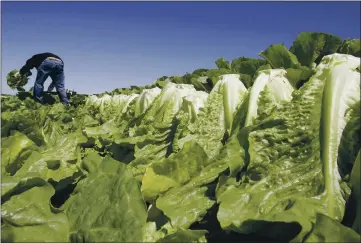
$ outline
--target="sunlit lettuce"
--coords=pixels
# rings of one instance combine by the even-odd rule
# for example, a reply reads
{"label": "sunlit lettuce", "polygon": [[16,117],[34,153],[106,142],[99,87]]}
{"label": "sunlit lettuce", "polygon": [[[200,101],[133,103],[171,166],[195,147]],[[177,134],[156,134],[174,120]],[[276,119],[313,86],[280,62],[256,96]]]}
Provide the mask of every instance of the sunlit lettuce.
{"label": "sunlit lettuce", "polygon": [[283,101],[290,101],[292,98],[292,92],[295,91],[285,76],[287,72],[283,69],[270,69],[260,71],[257,78],[254,83],[251,89],[249,97],[247,115],[246,122],[246,126],[252,125],[253,121],[259,114],[258,109],[258,105],[260,102],[263,107],[266,106],[273,108]]}
{"label": "sunlit lettuce", "polygon": [[[248,133],[248,146],[249,160],[247,169],[241,183],[232,184],[220,183],[218,187],[217,200],[220,205],[218,216],[222,228],[245,233],[256,231],[260,233],[267,234],[264,227],[269,227],[273,224],[272,232],[280,237],[289,240],[296,235],[295,241],[301,240],[311,229],[317,213],[322,213],[333,219],[341,221],[343,217],[345,206],[350,190],[342,181],[338,169],[338,150],[343,130],[348,120],[344,113],[360,100],[360,75],[355,69],[359,64],[359,58],[347,55],[334,54],[324,57],[317,69],[317,73],[300,90],[295,92],[292,101],[285,104],[267,118],[254,124]],[[301,227],[296,226],[293,222],[297,222]]]}
{"label": "sunlit lettuce", "polygon": [[198,119],[188,127],[189,131],[189,134],[179,140],[180,149],[184,142],[194,139],[204,148],[209,157],[213,157],[218,152],[222,145],[222,140],[226,133],[230,134],[232,126],[235,112],[244,100],[248,91],[239,79],[239,75],[235,74],[226,74],[228,75],[223,75],[211,92],[208,97],[204,107],[198,114]]}
{"label": "sunlit lettuce", "polygon": [[22,133],[18,132],[14,132],[13,136],[6,137],[1,139],[1,146],[2,144],[1,150],[2,176],[7,174],[11,175],[15,174],[17,170],[21,168],[22,164],[27,157],[31,154],[32,150],[37,150],[37,146],[26,136]]}
{"label": "sunlit lettuce", "polygon": [[203,108],[208,97],[208,94],[205,92],[201,91],[197,91],[188,95],[183,98],[183,103],[182,110],[190,115],[191,119],[191,121],[195,121],[197,119],[197,115],[199,112],[200,108]]}
{"label": "sunlit lettuce", "polygon": [[68,218],[71,231],[70,236],[71,242],[79,242],[79,238],[83,242],[98,242],[102,241],[111,242],[119,241],[130,242],[140,242],[143,238],[143,228],[146,223],[146,208],[140,192],[139,185],[126,165],[108,157],[103,158],[95,153],[91,153],[84,159],[83,164],[88,173],[87,178],[79,182],[73,195],[64,207]]}
{"label": "sunlit lettuce", "polygon": [[177,114],[181,107],[183,102],[183,98],[191,94],[197,92],[192,85],[168,83],[162,90],[162,91],[157,97],[152,104],[148,111],[145,115],[143,119],[142,123],[147,123],[151,121],[157,124],[167,124],[171,123],[173,118]]}
{"label": "sunlit lettuce", "polygon": [[317,214],[315,224],[310,234],[306,236],[303,242],[307,243],[322,242],[342,242],[346,243],[351,242],[360,242],[360,235],[350,228],[343,225],[339,222],[323,214]]}
{"label": "sunlit lettuce", "polygon": [[39,182],[24,190],[20,193],[14,195],[2,204],[1,216],[2,220],[2,229],[1,240],[5,242],[69,242],[69,224],[68,219],[63,212],[55,212],[50,205],[50,199],[54,193],[54,188],[49,184],[44,181],[39,180]]}
{"label": "sunlit lettuce", "polygon": [[154,100],[160,93],[161,91],[162,90],[157,87],[156,87],[152,89],[144,89],[141,93],[137,99],[135,106],[136,106],[135,111],[135,116],[138,116],[147,110],[147,109]]}
{"label": "sunlit lettuce", "polygon": [[118,144],[122,149],[125,148],[133,147],[134,155],[134,159],[130,164],[136,168],[140,168],[144,172],[146,167],[153,162],[164,158],[172,152],[174,139],[178,123],[176,122],[177,116],[181,112],[194,112],[189,115],[194,116],[196,111],[201,107],[202,101],[207,94],[200,91],[196,91],[192,85],[168,83],[157,96],[149,106],[146,112],[140,116],[133,118],[125,132],[118,134],[115,138],[115,144]]}
{"label": "sunlit lettuce", "polygon": [[133,100],[134,99],[138,97],[140,95],[136,94],[126,95],[121,94],[119,95],[115,95],[111,96],[109,95],[105,95],[101,97],[98,97],[94,95],[90,96],[86,99],[86,105],[93,108],[98,109],[100,113],[111,113],[116,114],[116,112],[120,113],[124,113],[126,110],[128,106]]}
{"label": "sunlit lettuce", "polygon": [[358,57],[360,57],[361,53],[360,48],[361,50],[360,39],[347,39],[338,47],[340,48],[336,51],[339,53],[345,54],[349,54]]}

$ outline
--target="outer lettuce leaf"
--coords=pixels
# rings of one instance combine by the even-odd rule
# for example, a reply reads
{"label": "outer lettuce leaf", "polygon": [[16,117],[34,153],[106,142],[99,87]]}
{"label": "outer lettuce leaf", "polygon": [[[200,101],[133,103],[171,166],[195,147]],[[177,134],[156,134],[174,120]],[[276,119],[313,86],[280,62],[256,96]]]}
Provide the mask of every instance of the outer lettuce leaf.
{"label": "outer lettuce leaf", "polygon": [[307,243],[316,242],[360,242],[361,239],[359,234],[358,234],[353,230],[349,228],[344,226],[337,221],[323,214],[317,214],[316,222],[312,231],[303,242]]}
{"label": "outer lettuce leaf", "polygon": [[295,89],[299,89],[303,84],[309,80],[314,73],[314,72],[312,69],[302,66],[298,69],[292,68],[285,69],[287,73],[286,76]]}
{"label": "outer lettuce leaf", "polygon": [[106,122],[99,126],[91,127],[85,127],[83,131],[87,137],[100,139],[105,140],[111,138],[112,135],[117,133],[119,132],[119,128],[114,120],[110,120]]}
{"label": "outer lettuce leaf", "polygon": [[174,227],[179,227],[186,228],[190,227],[192,223],[199,221],[203,218],[207,211],[209,209],[214,205],[215,201],[208,199],[207,192],[208,188],[204,186],[200,187],[194,187],[189,185],[172,189],[171,191],[158,199],[157,200],[157,207],[162,210],[167,217],[170,218],[171,222]]}
{"label": "outer lettuce leaf", "polygon": [[352,194],[353,198],[356,202],[356,210],[355,219],[352,227],[353,229],[354,230],[360,234],[361,232],[360,216],[361,210],[361,204],[360,185],[360,171],[361,167],[360,166],[361,162],[360,149],[359,151],[355,161],[352,171],[350,181],[351,182]]}
{"label": "outer lettuce leaf", "polygon": [[77,242],[81,241],[88,242],[111,242],[115,241],[119,242],[124,241],[140,242],[143,238],[143,228],[146,223],[146,209],[140,190],[138,183],[126,166],[108,157],[103,159],[98,155],[91,153],[84,160],[84,167],[89,173],[86,179],[79,182],[72,196],[64,207],[70,223],[71,229],[71,242]]}
{"label": "outer lettuce leaf", "polygon": [[9,242],[69,242],[69,225],[68,220],[64,213],[60,212],[54,212],[51,207],[50,203],[50,199],[54,193],[54,190],[52,186],[44,181],[42,185],[38,184],[20,194],[11,196],[11,199],[2,204],[1,216],[4,223],[2,227],[2,241]]}
{"label": "outer lettuce leaf", "polygon": [[162,231],[164,230],[158,230],[157,232],[157,227],[155,222],[147,222],[145,226],[143,228],[143,241],[141,242],[156,242],[160,239],[164,238],[167,232]]}
{"label": "outer lettuce leaf", "polygon": [[207,233],[207,231],[205,230],[179,230],[174,233],[170,234],[159,240],[157,242],[203,242],[207,242],[205,236]]}
{"label": "outer lettuce leaf", "polygon": [[[211,183],[217,179],[219,175],[225,171],[228,168],[229,164],[237,164],[230,161],[238,161],[241,157],[241,148],[238,141],[233,139],[225,145],[215,159],[211,160],[207,166],[200,170],[199,174],[195,175],[188,183],[180,187],[174,187],[165,194],[160,196],[157,200],[157,207],[163,211],[166,216],[170,218],[172,225],[185,228],[198,221],[200,221],[207,212],[215,203],[211,195],[214,188]],[[239,165],[241,168],[242,164]]]}
{"label": "outer lettuce leaf", "polygon": [[244,84],[247,89],[251,87],[253,84],[253,80],[251,75],[245,74],[239,74],[241,82]]}
{"label": "outer lettuce leaf", "polygon": [[68,134],[58,137],[57,141],[57,145],[52,146],[54,147],[47,148],[42,152],[44,160],[47,162],[49,170],[48,173],[48,177],[58,182],[62,179],[69,177],[72,177],[75,173],[79,171],[79,165],[81,158],[81,153],[80,146],[86,143],[88,139],[80,131]]}
{"label": "outer lettuce leaf", "polygon": [[2,201],[6,201],[8,199],[13,195],[20,192],[25,188],[30,188],[39,183],[42,185],[44,180],[48,180],[47,175],[48,169],[47,164],[44,160],[41,154],[35,151],[30,154],[30,155],[24,162],[21,168],[12,176],[7,175],[3,175],[1,179],[1,193]]}
{"label": "outer lettuce leaf", "polygon": [[147,169],[142,182],[142,192],[146,200],[150,200],[156,198],[157,196],[166,192],[173,187],[179,187],[191,180],[194,176],[198,174],[200,170],[209,164],[209,160],[207,156],[204,152],[201,146],[196,143],[191,141],[184,144],[182,150],[178,153],[174,154],[162,161],[152,163]]}
{"label": "outer lettuce leaf", "polygon": [[[321,136],[320,138],[322,147],[321,152],[324,168],[323,166],[323,171],[326,183],[325,186],[325,191],[330,195],[337,193],[338,186],[339,182],[334,179],[336,174],[338,180],[340,180],[338,173],[334,171],[337,167],[338,147],[341,141],[343,131],[350,120],[350,117],[344,116],[349,109],[360,108],[354,105],[360,103],[360,74],[354,69],[359,65],[360,59],[347,55],[333,54],[335,55],[326,56],[322,61],[320,65],[331,65],[329,72],[327,82],[324,89],[323,97],[322,118]],[[327,204],[328,208],[328,216],[338,219],[335,213],[335,208],[337,201],[335,197],[331,197]],[[338,193],[342,192],[340,189]]]}
{"label": "outer lettuce leaf", "polygon": [[224,68],[222,69],[231,69],[231,67],[228,61],[226,61],[223,57],[218,59],[215,62],[218,68],[220,69]]}
{"label": "outer lettuce leaf", "polygon": [[31,150],[37,150],[37,146],[25,135],[19,132],[15,131],[12,136],[3,138],[1,140],[2,147],[1,150],[1,155],[2,175],[11,175],[15,174],[17,170],[21,167],[25,159],[31,154]]}
{"label": "outer lettuce leaf", "polygon": [[315,220],[316,213],[322,213],[338,221],[342,219],[349,190],[340,177],[337,164],[338,148],[343,130],[348,118],[344,116],[346,109],[359,101],[360,75],[353,69],[358,65],[359,59],[351,56],[335,54],[324,57],[322,62],[317,68],[317,73],[300,90],[295,92],[293,100],[285,104],[268,118],[262,121],[257,121],[248,133],[248,143],[249,163],[241,184],[218,188],[217,200],[220,205],[218,216],[222,228],[247,233],[260,230],[263,226],[273,222],[273,231],[287,233],[293,229],[295,235],[299,232],[293,223],[301,224],[302,230],[293,241],[300,241],[311,230],[312,224]]}
{"label": "outer lettuce leaf", "polygon": [[351,108],[346,110],[345,115],[347,119],[347,123],[343,131],[338,153],[338,162],[340,174],[343,179],[345,179],[349,176],[354,165],[355,159],[357,155],[358,150],[361,146],[361,124],[360,118],[361,106],[360,102],[356,102]]}
{"label": "outer lettuce leaf", "polygon": [[265,50],[260,53],[259,56],[263,57],[273,68],[281,68],[285,69],[292,68],[298,68],[301,66],[297,59],[297,57],[292,53],[282,44],[276,44],[270,46]]}
{"label": "outer lettuce leaf", "polygon": [[[13,131],[19,131],[25,135],[34,142],[38,146],[44,145],[44,140],[42,132],[41,127],[42,122],[38,119],[42,112],[41,109],[37,114],[25,106],[20,106],[22,107],[18,107],[10,108],[16,111],[8,111],[2,112],[1,122],[2,122],[1,126],[1,130],[2,138],[10,136]],[[31,108],[36,110],[38,108]],[[9,102],[12,103],[14,102]]]}
{"label": "outer lettuce leaf", "polygon": [[238,73],[242,74],[246,74],[251,76],[252,77],[261,66],[266,64],[266,61],[259,59],[253,59],[242,57],[233,60],[231,66],[232,70]]}
{"label": "outer lettuce leaf", "polygon": [[213,89],[218,81],[222,78],[223,75],[229,74],[233,74],[235,71],[228,69],[220,68],[222,69],[209,69],[206,74],[205,76],[208,77],[207,82],[210,86],[212,90]]}
{"label": "outer lettuce leaf", "polygon": [[324,56],[336,53],[337,49],[341,45],[342,41],[340,37],[329,34],[317,32],[301,32],[297,37],[290,49],[291,52],[296,55],[300,64],[307,67],[311,68],[313,63],[315,62],[318,64]]}
{"label": "outer lettuce leaf", "polygon": [[348,54],[358,57],[360,57],[361,52],[360,49],[360,39],[355,39],[349,40],[350,39],[346,40],[338,47],[337,53]]}

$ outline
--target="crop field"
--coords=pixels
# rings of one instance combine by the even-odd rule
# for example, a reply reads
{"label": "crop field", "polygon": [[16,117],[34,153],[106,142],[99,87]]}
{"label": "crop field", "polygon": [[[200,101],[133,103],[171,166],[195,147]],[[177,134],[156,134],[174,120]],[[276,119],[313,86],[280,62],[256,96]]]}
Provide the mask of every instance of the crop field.
{"label": "crop field", "polygon": [[310,32],[303,32],[297,35],[290,49],[282,44],[272,45],[259,53],[259,59],[243,57],[230,61],[220,58],[215,61],[217,69],[197,69],[182,76],[161,77],[148,86],[123,88],[100,94],[88,95],[74,94],[70,96],[71,106],[67,107],[60,103],[56,94],[45,94],[47,104],[42,105],[34,101],[31,90],[1,97],[1,242],[279,242],[360,242],[360,154],[361,142],[360,119],[360,40],[344,40],[331,34]]}

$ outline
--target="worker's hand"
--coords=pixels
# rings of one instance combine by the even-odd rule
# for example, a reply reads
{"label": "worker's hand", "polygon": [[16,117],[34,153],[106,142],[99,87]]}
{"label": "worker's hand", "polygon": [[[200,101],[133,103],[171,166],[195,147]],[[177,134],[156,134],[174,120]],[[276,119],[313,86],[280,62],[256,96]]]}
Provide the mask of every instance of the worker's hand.
{"label": "worker's hand", "polygon": [[32,75],[31,71],[28,71],[22,75],[25,77],[28,77]]}

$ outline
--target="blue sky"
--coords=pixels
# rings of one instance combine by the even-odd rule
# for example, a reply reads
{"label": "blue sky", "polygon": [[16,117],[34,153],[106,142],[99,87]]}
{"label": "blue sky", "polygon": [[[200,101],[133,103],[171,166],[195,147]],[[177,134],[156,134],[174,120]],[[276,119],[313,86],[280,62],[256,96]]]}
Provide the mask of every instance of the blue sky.
{"label": "blue sky", "polygon": [[[354,2],[2,2],[2,93],[15,93],[6,85],[6,74],[13,69],[19,69],[31,55],[43,52],[52,52],[62,57],[65,62],[66,87],[81,93],[98,93],[132,85],[143,85],[150,84],[163,75],[181,75],[199,68],[214,68],[216,58],[223,57],[229,60],[242,56],[255,57],[271,44],[282,43],[289,47],[300,31],[317,31],[330,33],[345,38],[360,38],[360,2]],[[26,88],[31,88],[35,79],[37,70],[33,69],[33,74]],[[50,82],[50,77],[46,82],[45,88]]]}

